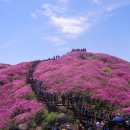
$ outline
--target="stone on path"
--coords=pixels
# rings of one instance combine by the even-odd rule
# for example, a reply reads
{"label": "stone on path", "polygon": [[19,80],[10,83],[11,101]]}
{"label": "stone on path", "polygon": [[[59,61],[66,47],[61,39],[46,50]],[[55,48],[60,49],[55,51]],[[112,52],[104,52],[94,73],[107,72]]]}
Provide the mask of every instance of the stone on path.
{"label": "stone on path", "polygon": [[42,130],[42,127],[36,127],[36,129],[34,130]]}
{"label": "stone on path", "polygon": [[28,124],[26,123],[22,124],[19,124],[18,127],[20,130],[28,130],[29,128]]}
{"label": "stone on path", "polygon": [[58,114],[56,118],[56,122],[60,124],[66,123],[67,119],[66,114],[62,113],[61,113],[59,114]]}

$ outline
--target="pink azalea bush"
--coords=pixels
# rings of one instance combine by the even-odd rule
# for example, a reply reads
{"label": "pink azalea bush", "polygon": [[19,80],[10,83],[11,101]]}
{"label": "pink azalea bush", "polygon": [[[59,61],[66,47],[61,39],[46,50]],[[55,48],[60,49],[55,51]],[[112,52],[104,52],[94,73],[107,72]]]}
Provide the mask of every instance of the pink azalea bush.
{"label": "pink azalea bush", "polygon": [[0,64],[0,69],[1,69],[11,66],[9,64]]}
{"label": "pink azalea bush", "polygon": [[130,113],[130,107],[129,109],[130,103],[130,63],[118,58],[104,54],[97,53],[97,54],[86,52],[77,51],[70,53],[56,60],[51,60],[46,62],[42,62],[38,65],[34,74],[34,78],[43,81],[43,87],[47,89],[47,91],[52,92],[69,92],[69,91],[88,92],[91,99],[98,99],[102,102],[103,101],[107,101],[111,105],[115,107],[120,108],[121,112],[123,112]]}
{"label": "pink azalea bush", "polygon": [[24,95],[32,93],[32,90],[30,85],[28,84],[26,84],[26,77],[28,70],[30,66],[30,63],[21,63],[21,64],[10,66],[2,66],[0,70],[0,80],[1,84],[0,89],[0,129],[7,127],[9,124],[13,122],[18,123],[23,123],[25,122],[34,116],[43,106],[42,104],[37,102],[37,100],[27,100],[22,98]]}
{"label": "pink azalea bush", "polygon": [[30,84],[28,85],[24,85],[26,86],[22,87],[19,89],[15,91],[15,95],[17,98],[32,92],[31,85]]}
{"label": "pink azalea bush", "polygon": [[21,113],[15,116],[15,122],[20,123],[24,123],[25,122],[34,115],[35,115],[35,113],[39,111],[41,109],[42,105],[42,104],[39,103],[39,104],[34,100],[29,101],[25,100],[21,100],[20,102],[15,103],[15,104],[12,109],[12,114],[16,112],[17,112],[18,109],[21,110]]}

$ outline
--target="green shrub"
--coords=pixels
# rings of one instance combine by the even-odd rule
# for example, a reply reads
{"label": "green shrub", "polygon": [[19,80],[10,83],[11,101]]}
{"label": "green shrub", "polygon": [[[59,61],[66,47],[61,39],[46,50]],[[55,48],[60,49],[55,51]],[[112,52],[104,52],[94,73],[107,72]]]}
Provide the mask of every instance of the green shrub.
{"label": "green shrub", "polygon": [[46,128],[50,125],[54,125],[54,124],[56,120],[57,114],[58,113],[54,112],[49,113],[47,109],[45,107],[43,111],[43,109],[41,110],[37,113],[36,114],[34,118],[32,119],[31,124],[31,128],[36,128],[38,126],[42,126],[42,129],[48,129]]}
{"label": "green shrub", "polygon": [[69,110],[68,109],[67,115],[67,119],[72,123],[76,122],[75,121],[75,117],[73,112]]}
{"label": "green shrub", "polygon": [[102,69],[105,73],[106,72],[110,74],[112,73],[112,70],[109,68],[104,68]]}
{"label": "green shrub", "polygon": [[44,113],[44,121],[46,119],[49,113],[46,107],[43,111]]}
{"label": "green shrub", "polygon": [[48,122],[43,122],[42,125],[42,129],[45,130],[46,130],[49,125]]}
{"label": "green shrub", "polygon": [[42,110],[37,113],[36,114],[35,119],[34,117],[34,121],[37,125],[41,125],[44,120],[44,111]]}
{"label": "green shrub", "polygon": [[47,122],[49,123],[47,124],[54,124],[56,120],[57,114],[56,112],[51,112],[51,114],[50,112],[45,120]]}
{"label": "green shrub", "polygon": [[54,124],[56,120],[57,114],[58,113],[54,112],[49,113],[47,109],[44,109],[44,119],[41,125],[42,127],[42,129],[47,129],[48,125],[49,126],[55,125]]}
{"label": "green shrub", "polygon": [[35,114],[35,116],[31,119],[30,126],[30,130],[37,127],[37,126],[41,126],[44,121],[44,114],[45,116],[44,111],[43,109],[41,110]]}
{"label": "green shrub", "polygon": [[36,128],[37,125],[35,121],[33,119],[31,122],[31,126],[29,127],[33,128]]}

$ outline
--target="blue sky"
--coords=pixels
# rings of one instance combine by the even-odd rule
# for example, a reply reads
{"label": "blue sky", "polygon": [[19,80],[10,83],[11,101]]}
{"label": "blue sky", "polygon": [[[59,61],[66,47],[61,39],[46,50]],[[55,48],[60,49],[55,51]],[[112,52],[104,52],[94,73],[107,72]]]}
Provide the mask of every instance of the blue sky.
{"label": "blue sky", "polygon": [[52,57],[58,54],[61,55],[69,51],[73,48],[86,48],[90,52],[100,52],[110,54],[126,60],[130,62],[130,0],[0,0],[0,63],[6,63],[15,64],[21,62],[47,58]]}

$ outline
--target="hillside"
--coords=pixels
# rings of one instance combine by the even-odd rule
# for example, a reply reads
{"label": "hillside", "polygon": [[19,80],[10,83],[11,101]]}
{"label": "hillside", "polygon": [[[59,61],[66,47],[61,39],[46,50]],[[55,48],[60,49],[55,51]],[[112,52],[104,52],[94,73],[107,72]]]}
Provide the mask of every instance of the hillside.
{"label": "hillside", "polygon": [[[94,100],[95,99],[101,102],[108,102],[110,106],[117,108],[122,112],[130,113],[130,63],[121,59],[109,55],[98,53],[93,53],[81,51],[73,51],[57,59],[52,59],[44,61],[40,61],[40,62],[36,67],[35,71],[33,74],[33,78],[42,81],[43,88],[52,93],[54,92],[59,93],[64,93],[72,91],[75,92],[86,92],[87,96]],[[24,122],[29,119],[33,117],[38,111],[44,107],[41,103],[37,102],[37,101],[30,85],[26,81],[29,69],[32,63],[33,62],[28,62],[24,63],[21,63],[17,65],[12,65],[0,64],[0,123],[1,128],[6,126],[13,122],[20,123]],[[16,114],[16,110],[18,111]]]}
{"label": "hillside", "polygon": [[114,107],[118,107],[122,110],[126,112],[130,112],[130,63],[112,56],[104,54],[97,54],[86,52],[78,51],[74,51],[56,60],[51,60],[46,62],[42,62],[38,65],[34,74],[34,78],[43,81],[43,86],[50,92],[60,92],[79,91],[83,92],[86,91],[92,99],[98,99],[101,101],[107,101],[112,105],[114,105]]}
{"label": "hillside", "polygon": [[[34,96],[33,98],[33,93],[30,85],[28,84],[26,84],[26,77],[29,67],[32,64],[30,63],[20,63],[22,64],[14,65],[15,66],[3,65],[1,63],[0,76],[0,116],[0,128],[6,127],[11,124],[15,124],[13,122],[17,123],[21,123],[27,121],[28,119],[33,117],[37,111],[39,111],[43,106],[42,104],[37,102],[37,101]],[[26,99],[30,97],[30,100]]]}

